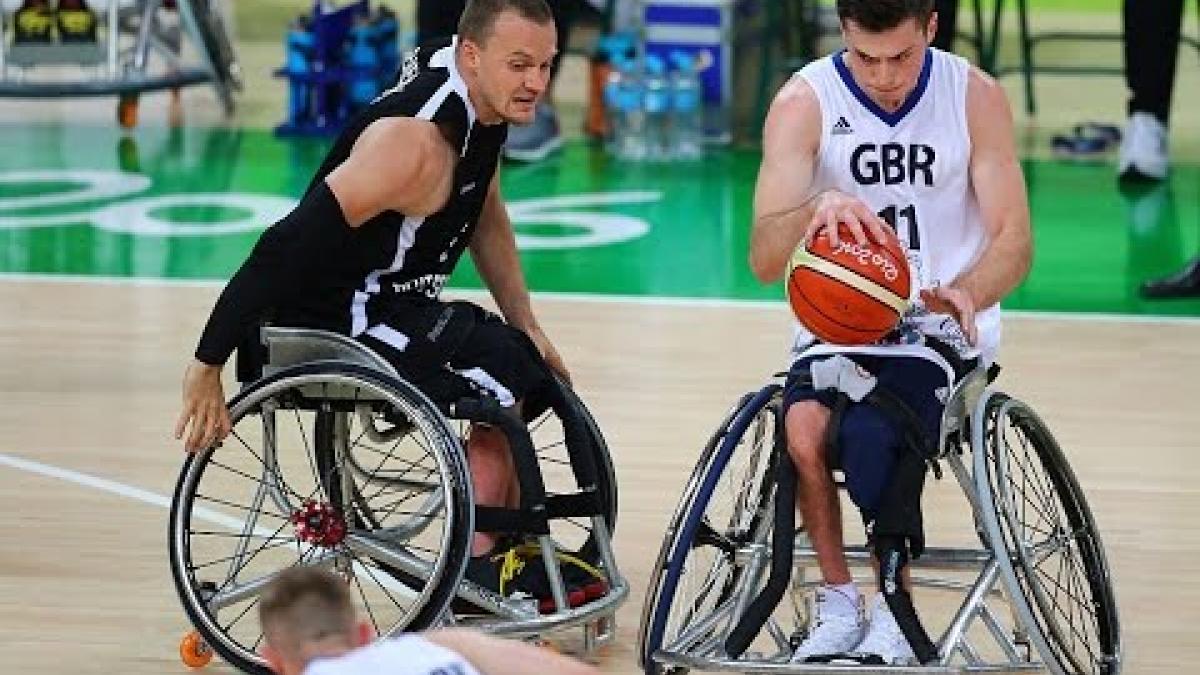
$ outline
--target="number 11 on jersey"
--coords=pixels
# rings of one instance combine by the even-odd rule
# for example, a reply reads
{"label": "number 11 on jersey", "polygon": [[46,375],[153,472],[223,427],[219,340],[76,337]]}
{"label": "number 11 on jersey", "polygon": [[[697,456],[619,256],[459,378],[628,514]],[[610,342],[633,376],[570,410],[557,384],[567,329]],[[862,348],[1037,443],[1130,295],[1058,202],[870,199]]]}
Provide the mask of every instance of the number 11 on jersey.
{"label": "number 11 on jersey", "polygon": [[892,204],[878,212],[879,217],[889,224],[896,233],[900,234],[900,224],[898,218],[903,217],[906,221],[907,236],[906,240],[908,248],[912,250],[920,250],[920,237],[915,205],[910,205],[902,209]]}

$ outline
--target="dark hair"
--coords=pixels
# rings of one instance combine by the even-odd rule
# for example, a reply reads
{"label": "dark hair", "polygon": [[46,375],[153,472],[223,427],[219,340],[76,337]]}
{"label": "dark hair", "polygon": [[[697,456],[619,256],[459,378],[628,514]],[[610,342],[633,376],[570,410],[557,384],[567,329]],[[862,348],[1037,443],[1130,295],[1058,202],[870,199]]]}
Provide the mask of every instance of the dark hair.
{"label": "dark hair", "polygon": [[353,639],[355,626],[355,612],[350,593],[344,580],[322,568],[314,567],[291,567],[280,573],[267,588],[260,599],[259,612],[261,628],[278,651],[290,653],[296,651],[304,644],[313,641],[342,637],[349,641]]}
{"label": "dark hair", "polygon": [[490,35],[496,19],[504,11],[511,11],[523,18],[539,24],[553,23],[553,15],[545,0],[469,0],[458,24],[457,31],[460,38],[467,39],[482,45]]}
{"label": "dark hair", "polygon": [[837,0],[837,12],[841,22],[852,21],[864,30],[871,32],[881,32],[895,28],[909,19],[915,19],[921,29],[925,28],[933,11],[933,0]]}

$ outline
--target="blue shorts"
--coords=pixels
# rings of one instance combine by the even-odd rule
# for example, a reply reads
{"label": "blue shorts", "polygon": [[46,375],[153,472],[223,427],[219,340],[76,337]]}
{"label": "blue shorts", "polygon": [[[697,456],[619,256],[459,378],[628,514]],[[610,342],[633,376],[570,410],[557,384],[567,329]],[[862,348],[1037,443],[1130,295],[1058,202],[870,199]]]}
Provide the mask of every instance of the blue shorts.
{"label": "blue shorts", "polygon": [[[866,402],[856,403],[851,401],[845,411],[836,437],[840,450],[840,466],[849,494],[867,523],[873,521],[878,513],[880,501],[888,485],[899,453],[912,451],[904,442],[903,429],[887,414]],[[946,373],[941,366],[924,358],[909,356],[894,357],[848,354],[850,358],[877,378],[879,387],[886,389],[906,403],[920,420],[924,432],[934,439],[939,432],[944,405],[942,401],[949,389]],[[786,381],[783,402],[785,414],[792,404],[802,401],[817,401],[831,410],[836,400],[836,392],[814,390],[810,383],[800,383],[799,376],[808,374],[810,363],[830,356],[801,357],[793,364]]]}

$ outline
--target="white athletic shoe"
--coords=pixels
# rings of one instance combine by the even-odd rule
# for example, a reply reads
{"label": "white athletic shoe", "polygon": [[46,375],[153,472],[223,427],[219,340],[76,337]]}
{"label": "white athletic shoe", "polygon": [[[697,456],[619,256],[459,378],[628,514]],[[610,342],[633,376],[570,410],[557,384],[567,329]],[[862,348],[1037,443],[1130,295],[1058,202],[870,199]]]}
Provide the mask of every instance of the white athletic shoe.
{"label": "white athletic shoe", "polygon": [[1145,112],[1134,112],[1129,118],[1124,134],[1119,156],[1118,173],[1121,179],[1163,180],[1167,175],[1169,163],[1166,126],[1153,115]]}
{"label": "white athletic shoe", "polygon": [[872,602],[869,624],[866,636],[852,651],[861,658],[863,663],[879,665],[913,665],[917,663],[916,657],[905,636],[901,631],[882,594],[876,594]]}
{"label": "white athletic shoe", "polygon": [[791,658],[791,662],[827,662],[852,650],[862,639],[865,632],[861,595],[852,609],[846,598],[831,597],[837,592],[820,586],[816,591],[815,607],[808,635],[798,646]]}

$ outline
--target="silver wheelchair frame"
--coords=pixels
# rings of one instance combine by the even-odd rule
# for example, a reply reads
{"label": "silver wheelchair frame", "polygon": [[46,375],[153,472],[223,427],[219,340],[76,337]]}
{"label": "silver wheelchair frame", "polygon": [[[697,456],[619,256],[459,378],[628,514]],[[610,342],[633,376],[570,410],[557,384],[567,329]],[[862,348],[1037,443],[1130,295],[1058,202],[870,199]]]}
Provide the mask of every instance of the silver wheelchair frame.
{"label": "silver wheelchair frame", "polygon": [[[553,594],[554,612],[541,613],[536,599],[503,596],[463,578],[476,506],[462,442],[451,421],[477,419],[457,410],[471,401],[439,407],[402,379],[390,363],[361,343],[340,334],[308,329],[265,327],[260,334],[265,352],[260,377],[248,382],[229,404],[235,430],[223,448],[213,447],[187,458],[173,499],[169,528],[170,563],[181,601],[198,634],[186,636],[246,672],[269,672],[256,651],[262,636],[257,626],[237,626],[284,564],[325,566],[346,577],[380,636],[441,625],[467,625],[502,636],[533,637],[580,626],[586,652],[615,636],[615,614],[630,592],[612,554],[611,534],[616,512],[616,484],[608,451],[591,415],[565,386],[563,390],[587,424],[607,513],[579,516],[562,527],[586,532],[586,546],[608,588],[603,596],[570,608],[557,557],[566,549],[554,531],[536,536]],[[540,433],[550,413],[544,414],[529,433]],[[566,449],[565,422],[563,440],[548,444]],[[299,431],[283,428],[294,417]],[[311,468],[311,481],[296,476]],[[373,608],[370,598],[383,598]],[[215,523],[225,531],[208,530]]]}
{"label": "silver wheelchair frame", "polygon": [[[136,94],[206,83],[211,83],[226,115],[232,114],[235,106],[234,94],[242,89],[242,73],[219,4],[225,0],[177,0],[178,26],[164,22],[161,14],[163,0],[137,0],[132,7],[121,7],[120,0],[110,0],[107,10],[95,18],[104,31],[95,43],[13,43],[0,39],[0,98],[44,98],[87,97],[117,95],[136,104]],[[59,66],[73,66],[79,71],[69,76],[53,69]],[[5,16],[0,11],[0,37],[5,35]]]}
{"label": "silver wheelchair frame", "polygon": [[[786,453],[778,381],[743,397],[719,426],[702,455],[669,524],[647,592],[638,639],[639,663],[648,675],[696,670],[759,673],[841,673],[868,670],[893,673],[1010,673],[1031,672],[1116,674],[1121,670],[1122,646],[1111,577],[1091,512],[1061,451],[1041,420],[1027,405],[992,388],[982,366],[959,379],[947,400],[938,440],[938,461],[950,467],[971,506],[979,548],[930,548],[911,564],[913,586],[963,592],[963,598],[936,642],[937,657],[922,665],[887,665],[789,663],[789,658],[812,617],[795,598],[821,579],[815,556],[801,525],[795,535],[791,584],[792,615],[777,605],[756,635],[750,650],[730,656],[725,643],[762,586],[771,555],[773,513],[774,486],[762,478],[770,469],[763,453]],[[718,480],[724,478],[747,434],[757,446],[743,462],[748,478],[729,487],[737,497],[727,520],[709,522]],[[1022,482],[1040,472],[1048,476],[1040,485],[1030,482],[1053,514],[1032,528],[1023,522]],[[1054,557],[1076,565],[1063,588],[1039,571],[1039,565]],[[677,597],[688,566],[703,578],[695,597]],[[845,548],[852,569],[871,568],[872,553],[864,547]],[[920,575],[932,572],[974,573],[973,581]],[[980,650],[979,635],[991,637],[990,650]],[[816,570],[815,581],[806,577],[806,570]],[[1059,603],[1075,603],[1064,612]],[[711,562],[702,557],[711,548]]]}

